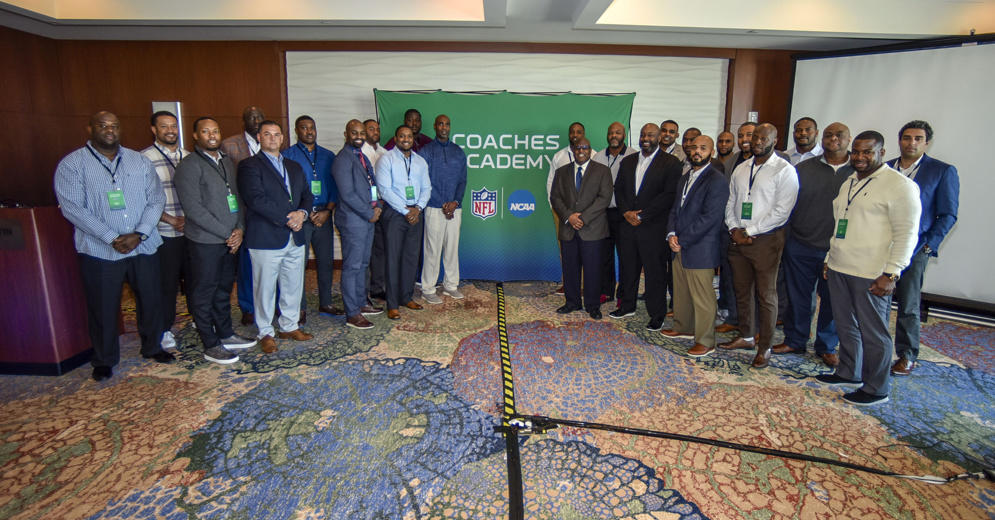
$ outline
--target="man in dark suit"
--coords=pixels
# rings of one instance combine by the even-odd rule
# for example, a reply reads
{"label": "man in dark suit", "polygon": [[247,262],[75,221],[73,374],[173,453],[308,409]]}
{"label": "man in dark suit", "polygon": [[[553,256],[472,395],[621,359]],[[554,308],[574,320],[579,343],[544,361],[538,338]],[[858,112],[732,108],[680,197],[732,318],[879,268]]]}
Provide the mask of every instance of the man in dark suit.
{"label": "man in dark suit", "polygon": [[895,346],[899,358],[891,369],[891,374],[897,376],[910,375],[915,366],[919,350],[921,289],[924,281],[924,274],[930,257],[935,257],[941,242],[956,222],[959,203],[959,177],[955,167],[926,155],[925,150],[932,141],[933,130],[926,121],[914,120],[903,126],[899,134],[901,157],[888,162],[889,166],[910,178],[918,185],[922,210],[918,231],[918,243],[909,265],[903,270],[897,283],[896,292],[898,311],[896,326]]}
{"label": "man in dark suit", "polygon": [[610,317],[618,319],[635,314],[640,271],[645,269],[645,301],[650,320],[646,327],[650,330],[661,330],[666,313],[665,242],[660,239],[666,235],[668,218],[673,205],[678,181],[681,175],[681,161],[660,148],[660,129],[657,125],[650,123],[643,126],[640,132],[640,153],[631,155],[623,159],[614,189],[617,206],[625,221],[621,224],[619,253],[621,277],[624,288],[624,298],[619,308],[610,313]]}
{"label": "man in dark suit", "polygon": [[[231,161],[236,169],[241,161],[260,152],[260,145],[257,139],[261,122],[266,120],[262,110],[257,107],[249,106],[243,112],[243,122],[244,130],[242,134],[234,135],[224,139],[221,143],[221,150]],[[237,293],[239,306],[242,313],[241,325],[251,325],[254,321],[253,293],[251,261],[247,248],[242,248],[237,269]]]}
{"label": "man in dark suit", "polygon": [[703,357],[714,351],[716,343],[714,326],[717,304],[712,283],[714,271],[720,264],[721,242],[723,238],[725,206],[727,202],[729,190],[724,174],[712,164],[713,142],[709,136],[698,136],[686,149],[692,168],[681,177],[669,219],[667,240],[673,255],[674,281],[674,326],[661,332],[668,337],[694,339],[695,344],[687,354],[692,357]]}
{"label": "man in dark suit", "polygon": [[606,165],[590,161],[591,149],[589,140],[584,138],[572,146],[574,161],[557,169],[551,191],[550,204],[558,218],[558,237],[561,243],[561,259],[566,303],[555,312],[565,314],[581,309],[581,279],[583,271],[583,304],[592,319],[601,319],[600,302],[601,286],[600,282],[602,241],[608,236],[608,225],[606,211],[613,194],[611,171]]}
{"label": "man in dark suit", "polygon": [[280,155],[280,147],[283,141],[282,127],[275,121],[268,120],[261,123],[258,136],[261,152],[239,163],[237,177],[238,188],[245,203],[246,234],[244,242],[251,256],[255,321],[259,331],[258,336],[263,352],[272,353],[277,351],[273,323],[277,287],[279,283],[280,332],[275,334],[280,338],[300,341],[311,340],[313,336],[300,330],[298,324],[306,261],[303,225],[313,207],[313,197],[301,165]]}
{"label": "man in dark suit", "polygon": [[355,119],[348,122],[344,133],[345,143],[332,166],[332,175],[339,192],[339,203],[336,209],[335,224],[341,235],[343,257],[341,276],[341,290],[348,326],[361,329],[368,329],[374,326],[363,316],[382,313],[384,308],[368,305],[365,284],[365,274],[369,264],[374,234],[374,224],[380,217],[382,209],[378,204],[379,196],[371,159],[361,152],[366,135],[363,123]]}

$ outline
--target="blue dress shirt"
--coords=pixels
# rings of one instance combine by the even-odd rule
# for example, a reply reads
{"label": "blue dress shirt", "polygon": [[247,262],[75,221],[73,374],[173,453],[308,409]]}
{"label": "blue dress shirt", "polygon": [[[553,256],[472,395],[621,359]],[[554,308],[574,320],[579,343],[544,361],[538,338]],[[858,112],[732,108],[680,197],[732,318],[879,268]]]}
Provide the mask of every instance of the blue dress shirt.
{"label": "blue dress shirt", "polygon": [[[378,160],[376,167],[376,181],[380,197],[392,208],[402,214],[407,214],[407,206],[417,206],[423,210],[428,203],[432,189],[431,182],[429,178],[427,161],[418,154],[411,151],[410,156],[406,159],[400,149],[395,148],[389,151]],[[414,188],[414,200],[407,200],[406,195],[406,188],[409,184]]]}
{"label": "blue dress shirt", "polygon": [[284,157],[297,162],[301,165],[307,179],[309,188],[312,186],[311,182],[316,181],[321,182],[321,193],[313,193],[314,197],[313,205],[324,209],[328,202],[338,203],[338,191],[331,174],[332,165],[335,159],[335,153],[317,144],[314,152],[308,151],[305,145],[298,143],[280,152]]}
{"label": "blue dress shirt", "polygon": [[427,207],[442,208],[443,204],[453,201],[457,202],[457,207],[461,206],[464,197],[467,180],[467,163],[465,153],[461,147],[449,141],[442,142],[436,139],[429,144],[423,147],[419,153],[426,161],[428,165],[432,188],[431,196]]}

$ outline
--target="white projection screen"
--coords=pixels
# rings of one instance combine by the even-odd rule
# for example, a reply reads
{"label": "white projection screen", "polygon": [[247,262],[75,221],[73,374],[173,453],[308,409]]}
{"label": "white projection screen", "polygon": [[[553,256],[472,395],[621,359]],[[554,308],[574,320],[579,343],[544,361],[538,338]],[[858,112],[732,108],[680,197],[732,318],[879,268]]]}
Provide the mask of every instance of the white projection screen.
{"label": "white projection screen", "polygon": [[[728,64],[726,59],[633,56],[557,54],[388,52],[340,52],[307,51],[286,53],[288,108],[291,121],[305,112],[315,118],[319,130],[319,143],[335,151],[342,146],[342,132],[347,121],[354,118],[362,120],[375,117],[374,88],[382,90],[509,91],[515,92],[636,93],[631,124],[636,128],[628,133],[630,144],[638,141],[638,127],[647,122],[659,123],[667,119],[678,121],[682,129],[694,125],[713,138],[723,128]],[[431,137],[433,115],[424,114],[423,129]],[[608,128],[586,128],[588,134],[604,137]],[[457,131],[459,121],[453,121],[453,132]],[[577,120],[584,122],[583,114],[577,114]],[[382,129],[388,138],[392,129]]]}
{"label": "white projection screen", "polygon": [[960,181],[960,204],[957,222],[940,247],[939,257],[931,260],[926,272],[924,293],[991,304],[995,302],[995,280],[984,265],[995,260],[995,234],[989,229],[995,210],[995,174],[985,141],[995,119],[995,105],[991,100],[995,76],[995,45],[987,44],[851,56],[803,59],[796,63],[790,123],[806,115],[819,122],[820,131],[835,120],[846,124],[854,136],[863,130],[877,130],[885,136],[886,159],[899,156],[898,131],[905,122],[916,119],[928,121],[936,134],[926,154],[956,166]]}

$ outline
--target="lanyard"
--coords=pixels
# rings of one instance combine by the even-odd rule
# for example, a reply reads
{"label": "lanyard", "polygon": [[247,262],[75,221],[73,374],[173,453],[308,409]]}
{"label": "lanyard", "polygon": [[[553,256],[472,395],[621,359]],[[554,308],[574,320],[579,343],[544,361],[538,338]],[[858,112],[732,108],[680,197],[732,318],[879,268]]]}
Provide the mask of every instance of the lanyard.
{"label": "lanyard", "polygon": [[848,188],[847,205],[844,211],[844,217],[845,217],[852,202],[863,189],[868,185],[872,178],[868,178],[866,182],[851,196],[850,193],[852,190],[856,179],[851,179],[850,187]]}
{"label": "lanyard", "polygon": [[755,161],[750,164],[750,169],[751,173],[749,179],[749,184],[748,197],[751,197],[752,189],[756,175],[758,175],[763,166],[767,164],[765,162],[755,169],[757,170],[754,172]]}
{"label": "lanyard", "polygon": [[224,156],[223,153],[215,163],[212,158],[198,148],[198,152],[199,152],[203,160],[207,161],[208,163],[212,163],[220,167],[220,172],[216,168],[215,170],[225,183],[229,195],[233,194],[231,191],[226,169],[223,160]]}
{"label": "lanyard", "polygon": [[285,165],[283,164],[283,160],[282,155],[278,161],[279,166],[281,175],[289,197],[289,202],[293,204],[293,196],[291,190],[289,186],[288,175]]}
{"label": "lanyard", "polygon": [[[164,150],[161,149],[158,145],[154,143],[153,145],[156,149],[163,157],[169,164],[172,170],[175,171],[176,166],[171,159]],[[182,150],[178,148],[178,152],[180,156],[180,159],[183,159]]]}
{"label": "lanyard", "polygon": [[693,169],[689,172],[689,178],[682,191],[681,207],[683,205],[685,200],[692,186],[692,184],[701,174],[707,166],[700,171],[698,171],[696,175]]}
{"label": "lanyard", "polygon": [[305,145],[301,144],[302,143],[297,143],[297,145],[305,155],[306,159],[312,168],[312,172],[316,175],[316,169],[317,147],[314,153],[315,159],[311,161],[310,153]]}
{"label": "lanyard", "polygon": [[120,153],[118,153],[114,160],[115,161],[111,161],[114,166],[114,170],[107,166],[100,158],[97,153],[93,151],[94,150],[87,145],[87,149],[95,159],[111,176],[112,180],[112,184],[116,184],[116,171],[120,164]]}
{"label": "lanyard", "polygon": [[625,153],[626,148],[624,145],[618,155],[614,156],[614,158],[611,158],[612,157],[609,151],[609,148],[606,148],[605,152],[606,154],[606,158],[610,158],[610,162],[609,167],[611,170],[614,166],[615,162]]}
{"label": "lanyard", "polygon": [[406,168],[407,178],[407,182],[409,186],[410,184],[410,180],[411,164],[412,158],[409,156],[403,159]]}
{"label": "lanyard", "polygon": [[[913,167],[911,167],[906,175],[910,180],[914,176],[921,165],[921,160]],[[902,170],[900,164],[901,158],[895,163],[901,171]],[[904,174],[904,169],[903,172]]]}

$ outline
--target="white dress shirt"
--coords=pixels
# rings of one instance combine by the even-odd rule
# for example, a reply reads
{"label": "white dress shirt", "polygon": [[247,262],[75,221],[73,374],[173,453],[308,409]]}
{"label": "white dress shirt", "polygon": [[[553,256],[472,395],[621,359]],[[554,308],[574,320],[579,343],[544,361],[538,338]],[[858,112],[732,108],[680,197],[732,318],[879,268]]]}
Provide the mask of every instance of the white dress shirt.
{"label": "white dress shirt", "polygon": [[[730,185],[730,194],[725,213],[728,229],[744,228],[749,236],[767,233],[784,225],[788,219],[796,201],[799,188],[798,178],[794,167],[786,160],[772,153],[769,158],[759,167],[755,165],[755,158],[741,163],[733,173]],[[752,213],[749,219],[742,218],[743,203],[752,203]],[[751,174],[754,178],[752,188],[750,186]]]}
{"label": "white dress shirt", "polygon": [[644,179],[645,174],[649,166],[660,150],[658,146],[650,156],[646,156],[642,153],[639,154],[635,176],[635,191],[637,195],[641,189],[641,185]]}
{"label": "white dress shirt", "polygon": [[551,161],[546,184],[547,190],[547,201],[551,193],[552,185],[556,170],[563,166],[573,162],[574,158],[569,145],[567,147],[558,151],[553,157]]}
{"label": "white dress shirt", "polygon": [[361,149],[361,151],[366,157],[372,161],[372,166],[375,172],[377,163],[382,156],[389,151],[384,147],[378,145],[375,150],[372,145],[365,141]]}
{"label": "white dress shirt", "polygon": [[814,157],[820,156],[824,154],[824,151],[820,143],[817,142],[814,148],[807,152],[801,153],[797,151],[797,147],[793,147],[786,152],[790,158],[790,161],[793,166],[796,165],[802,161]]}
{"label": "white dress shirt", "polygon": [[255,155],[259,153],[261,149],[261,144],[257,141],[255,136],[251,136],[248,132],[243,132],[251,155]]}

